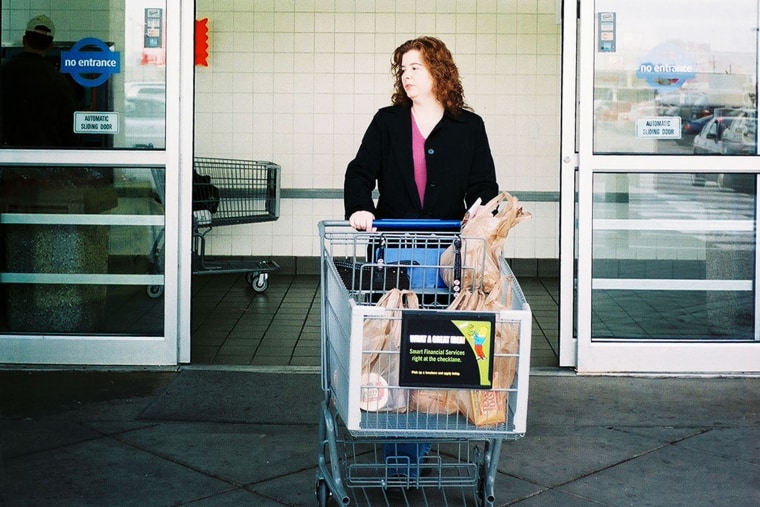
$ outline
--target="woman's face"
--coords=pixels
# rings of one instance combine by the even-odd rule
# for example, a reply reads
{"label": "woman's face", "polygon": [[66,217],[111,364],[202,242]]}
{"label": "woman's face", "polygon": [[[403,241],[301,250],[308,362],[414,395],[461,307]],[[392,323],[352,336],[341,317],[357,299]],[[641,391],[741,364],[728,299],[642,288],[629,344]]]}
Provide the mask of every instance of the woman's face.
{"label": "woman's face", "polygon": [[402,84],[407,95],[412,101],[431,97],[435,99],[433,91],[434,85],[433,78],[425,64],[422,56],[419,51],[414,49],[405,53],[402,57],[402,61],[401,68],[402,72],[401,76]]}

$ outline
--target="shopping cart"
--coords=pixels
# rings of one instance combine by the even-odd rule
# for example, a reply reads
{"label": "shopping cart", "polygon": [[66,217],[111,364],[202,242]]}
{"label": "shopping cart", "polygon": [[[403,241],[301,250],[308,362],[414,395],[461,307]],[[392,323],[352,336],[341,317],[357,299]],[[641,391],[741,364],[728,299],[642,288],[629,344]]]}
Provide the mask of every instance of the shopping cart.
{"label": "shopping cart", "polygon": [[274,260],[259,260],[222,258],[207,258],[205,250],[205,237],[214,227],[272,221],[279,219],[280,187],[280,166],[270,162],[197,157],[194,160],[194,176],[193,219],[193,274],[203,274],[245,272],[247,281],[256,292],[264,292],[268,287],[268,274],[280,268]]}
{"label": "shopping cart", "polygon": [[[324,399],[321,405],[316,492],[319,506],[325,506],[332,495],[339,505],[463,505],[493,506],[495,476],[503,440],[522,438],[526,427],[531,331],[531,310],[507,262],[501,259],[502,293],[511,292],[511,305],[497,311],[450,311],[460,294],[476,292],[483,278],[476,276],[485,251],[483,239],[465,238],[434,221],[407,227],[396,224],[380,232],[356,232],[344,221],[324,221],[319,224],[321,243],[322,339],[321,376]],[[484,322],[514,334],[515,346],[509,353],[499,352],[491,341],[493,364],[510,365],[514,378],[501,386],[493,376],[490,388],[457,378],[473,361],[453,365],[453,370],[436,366],[435,357],[463,354],[459,333],[446,331],[455,322],[463,331]],[[466,404],[443,410],[419,403],[423,396],[429,399],[501,399],[501,415],[486,424],[473,417]],[[411,290],[420,307],[390,312],[379,304],[394,286]],[[401,330],[398,349],[380,347],[369,333],[381,322]],[[441,265],[441,252],[450,247],[456,252],[452,266]],[[430,450],[423,458],[407,451],[429,446]],[[378,365],[385,365],[382,376],[371,372]]]}
{"label": "shopping cart", "polygon": [[[280,166],[271,162],[201,157],[195,157],[193,170],[192,223],[192,260],[193,274],[246,273],[246,280],[255,292],[264,292],[268,287],[268,274],[280,268],[274,260],[256,260],[244,257],[210,257],[206,255],[206,235],[216,227],[272,221],[279,219],[280,189]],[[154,272],[162,273],[163,230],[155,240],[151,255]],[[150,286],[147,293],[152,297],[159,297],[163,291],[163,286]],[[163,171],[154,171],[154,178],[163,178]],[[156,181],[157,187],[163,189],[163,181]]]}

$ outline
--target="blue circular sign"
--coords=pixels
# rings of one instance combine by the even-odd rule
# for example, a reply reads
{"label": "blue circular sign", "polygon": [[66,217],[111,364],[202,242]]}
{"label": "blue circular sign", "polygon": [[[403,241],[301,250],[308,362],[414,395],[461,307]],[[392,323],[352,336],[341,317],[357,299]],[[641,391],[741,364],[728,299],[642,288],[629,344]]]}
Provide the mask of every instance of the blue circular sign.
{"label": "blue circular sign", "polygon": [[696,78],[696,63],[677,45],[670,43],[665,43],[655,47],[646,55],[644,60],[639,66],[636,73],[637,77],[645,80],[649,85],[658,90],[678,89],[688,80]]}
{"label": "blue circular sign", "polygon": [[97,87],[104,83],[112,75],[120,72],[120,53],[110,49],[106,43],[96,38],[84,38],[75,43],[70,50],[61,52],[61,72],[70,74],[75,82],[85,87]]}

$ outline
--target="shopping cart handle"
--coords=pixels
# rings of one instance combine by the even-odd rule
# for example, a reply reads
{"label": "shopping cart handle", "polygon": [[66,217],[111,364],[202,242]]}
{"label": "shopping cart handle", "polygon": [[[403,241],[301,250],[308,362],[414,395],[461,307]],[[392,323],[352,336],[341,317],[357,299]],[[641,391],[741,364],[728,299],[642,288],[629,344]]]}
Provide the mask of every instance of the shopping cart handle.
{"label": "shopping cart handle", "polygon": [[447,231],[458,232],[461,228],[461,221],[457,220],[418,219],[379,219],[373,221],[373,226],[378,231]]}

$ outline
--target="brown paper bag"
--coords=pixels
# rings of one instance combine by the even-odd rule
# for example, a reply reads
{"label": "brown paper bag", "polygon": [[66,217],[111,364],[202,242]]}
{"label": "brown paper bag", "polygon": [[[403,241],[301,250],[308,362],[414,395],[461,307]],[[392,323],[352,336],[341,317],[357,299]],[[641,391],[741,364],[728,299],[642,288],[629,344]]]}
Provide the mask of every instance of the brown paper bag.
{"label": "brown paper bag", "polygon": [[[502,393],[491,390],[470,390],[466,391],[461,391],[458,400],[458,405],[461,411],[471,423],[477,426],[482,426],[500,424],[505,422],[506,418],[506,396]],[[498,379],[498,375],[495,371],[494,376],[494,381]]]}

